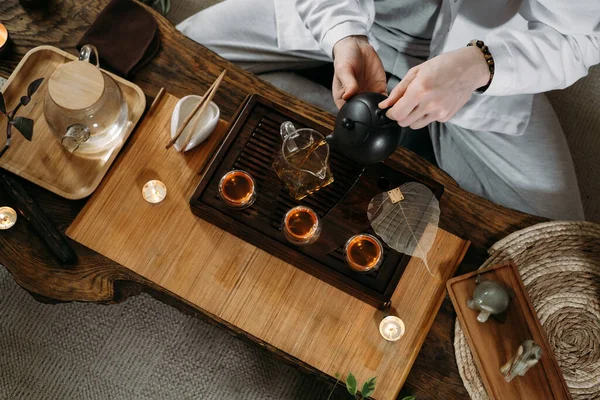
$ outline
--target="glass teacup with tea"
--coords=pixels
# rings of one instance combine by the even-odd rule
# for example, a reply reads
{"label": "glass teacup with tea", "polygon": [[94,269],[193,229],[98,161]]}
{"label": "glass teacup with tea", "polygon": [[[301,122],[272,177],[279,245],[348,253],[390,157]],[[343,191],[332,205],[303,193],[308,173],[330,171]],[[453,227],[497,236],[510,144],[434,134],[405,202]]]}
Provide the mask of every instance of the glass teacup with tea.
{"label": "glass teacup with tea", "polygon": [[365,273],[378,269],[382,263],[383,259],[383,247],[380,241],[375,236],[365,233],[352,236],[346,243],[344,250],[347,266],[357,272]]}
{"label": "glass teacup with tea", "polygon": [[319,237],[321,230],[321,223],[316,213],[311,208],[304,206],[296,206],[288,211],[285,215],[282,222],[282,231],[286,239],[291,243],[297,245],[308,245],[314,243]]}
{"label": "glass teacup with tea", "polygon": [[296,129],[290,121],[282,123],[280,130],[283,141],[280,154],[276,157],[273,166],[278,176],[286,185],[292,197],[296,200],[300,200],[305,197],[332,183],[334,179],[329,164],[329,147],[324,136],[315,130],[307,128]]}
{"label": "glass teacup with tea", "polygon": [[256,185],[254,180],[248,172],[241,170],[232,170],[223,175],[219,183],[219,188],[218,192],[220,198],[228,207],[236,209],[242,209],[247,208],[254,204],[257,197]]}

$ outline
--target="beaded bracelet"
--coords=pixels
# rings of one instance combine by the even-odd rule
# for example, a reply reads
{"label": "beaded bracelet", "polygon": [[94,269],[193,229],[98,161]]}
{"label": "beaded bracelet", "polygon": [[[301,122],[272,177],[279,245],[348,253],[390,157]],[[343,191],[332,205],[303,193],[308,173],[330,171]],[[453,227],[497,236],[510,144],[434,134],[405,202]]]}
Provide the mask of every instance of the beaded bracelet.
{"label": "beaded bracelet", "polygon": [[482,93],[486,91],[490,85],[494,76],[495,66],[493,57],[489,51],[488,47],[484,43],[484,42],[480,40],[475,39],[470,41],[467,45],[467,47],[471,46],[475,46],[479,48],[482,52],[489,69],[490,75],[490,79],[486,85],[476,89],[477,92]]}

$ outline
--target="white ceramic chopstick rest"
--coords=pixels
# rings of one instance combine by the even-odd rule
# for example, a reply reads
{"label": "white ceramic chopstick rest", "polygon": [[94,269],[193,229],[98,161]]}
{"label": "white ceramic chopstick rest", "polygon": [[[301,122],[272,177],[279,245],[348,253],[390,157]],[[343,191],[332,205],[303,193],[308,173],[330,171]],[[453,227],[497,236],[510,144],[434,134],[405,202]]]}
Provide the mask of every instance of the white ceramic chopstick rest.
{"label": "white ceramic chopstick rest", "polygon": [[[209,105],[201,115],[193,118],[189,123],[174,145],[175,149],[180,152],[182,151],[188,151],[205,141],[208,137],[216,128],[220,115],[220,111],[217,105],[211,101]],[[171,120],[171,139],[175,136],[182,123],[193,109],[195,105],[199,103],[203,96],[191,95],[184,97],[178,101],[174,108]],[[191,139],[185,150],[181,148],[186,141],[191,135]],[[190,131],[194,128],[194,132]]]}

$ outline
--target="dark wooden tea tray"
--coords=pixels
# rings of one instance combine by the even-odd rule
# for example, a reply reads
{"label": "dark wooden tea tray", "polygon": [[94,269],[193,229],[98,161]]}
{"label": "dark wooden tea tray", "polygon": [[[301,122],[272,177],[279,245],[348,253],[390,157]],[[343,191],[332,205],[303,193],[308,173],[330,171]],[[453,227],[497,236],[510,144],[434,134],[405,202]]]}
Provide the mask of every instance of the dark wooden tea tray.
{"label": "dark wooden tea tray", "polygon": [[[384,260],[379,270],[365,274],[354,272],[346,266],[343,253],[344,244],[354,233],[371,232],[367,214],[368,203],[375,195],[410,181],[417,181],[429,187],[439,200],[443,192],[443,186],[433,181],[406,173],[385,162],[365,167],[361,166],[334,152],[330,156],[330,164],[335,179],[333,183],[299,202],[293,200],[273,169],[272,162],[280,150],[282,142],[279,132],[280,123],[291,120],[297,128],[306,127],[314,129],[327,136],[329,132],[326,128],[258,95],[252,95],[240,110],[222,144],[204,170],[200,183],[190,201],[193,212],[198,216],[254,245],[374,306],[382,308],[389,306],[391,297],[410,258],[384,245]],[[282,219],[286,211],[299,204],[312,207],[322,220],[323,229],[318,241],[310,246],[298,247],[288,243],[280,230]],[[221,177],[231,169],[241,169],[250,173],[255,180],[258,194],[256,202],[250,207],[242,211],[229,208],[218,198],[218,184]]]}

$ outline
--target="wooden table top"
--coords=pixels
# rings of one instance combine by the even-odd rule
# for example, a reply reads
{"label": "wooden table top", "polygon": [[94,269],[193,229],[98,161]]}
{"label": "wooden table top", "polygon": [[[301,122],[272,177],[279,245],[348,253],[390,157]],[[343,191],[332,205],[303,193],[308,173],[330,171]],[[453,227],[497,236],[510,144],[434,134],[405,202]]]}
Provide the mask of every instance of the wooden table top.
{"label": "wooden table top", "polygon": [[[19,284],[42,301],[80,301],[112,303],[144,291],[187,312],[198,314],[198,310],[151,282],[83,246],[73,243],[79,258],[78,265],[65,267],[56,263],[42,241],[27,224],[17,224],[12,230],[0,232],[0,263],[6,266]],[[221,106],[221,118],[229,120],[249,93],[258,93],[276,102],[285,104],[306,117],[333,126],[334,117],[323,111],[293,98],[269,84],[227,62],[208,50],[181,35],[164,17],[154,13],[159,25],[162,43],[160,52],[154,60],[135,75],[132,80],[141,87],[148,96],[154,97],[162,86],[179,97],[192,93],[203,93],[225,67],[229,71],[214,101]],[[446,174],[412,153],[399,148],[393,157],[407,170],[428,176],[445,185],[445,192],[441,202],[441,227],[458,236],[471,241],[471,247],[458,273],[464,273],[475,269],[485,259],[486,251],[493,243],[514,231],[542,221],[543,219],[504,208],[464,191]],[[16,0],[5,0],[0,3],[1,22],[8,27],[14,43],[13,49],[3,56],[0,66],[0,76],[8,77],[24,54],[32,48],[44,44],[53,45],[76,55],[75,45],[89,25],[109,0],[55,0],[48,11],[25,12]],[[468,398],[459,376],[455,361],[452,341],[455,314],[450,302],[447,298],[438,314],[404,386],[407,392],[421,398],[439,398],[441,393],[445,399]],[[87,201],[68,201],[27,182],[22,183],[60,230],[66,230]],[[10,205],[10,200],[0,191],[0,204]],[[318,372],[305,365],[300,365],[312,374]],[[219,320],[213,315],[202,313],[212,320]],[[286,355],[270,348],[275,353],[286,359]]]}
{"label": "wooden table top", "polygon": [[[178,101],[177,97],[164,93],[154,104],[134,134],[114,167],[66,232],[70,238],[118,263],[205,312],[215,316],[220,322],[251,335],[259,344],[285,352],[297,363],[302,362],[331,377],[351,371],[361,383],[376,375],[377,385],[372,397],[381,400],[394,400],[399,393],[445,295],[447,281],[455,272],[469,246],[468,242],[440,229],[427,255],[428,266],[419,258],[413,257],[404,268],[401,278],[392,295],[390,309],[384,312],[321,280],[273,255],[272,248],[261,249],[222,229],[223,225],[215,225],[193,214],[188,201],[202,178],[198,173],[207,163],[228,125],[224,121],[204,145],[183,155],[165,148],[172,111]],[[402,318],[406,329],[400,341],[391,344],[381,337],[378,325],[387,312]],[[159,205],[147,204],[139,193],[148,179],[158,179],[167,185],[167,196]],[[264,185],[258,180],[258,203],[264,200]],[[324,218],[322,222],[324,228],[335,223]],[[234,141],[244,142],[239,135]]]}

